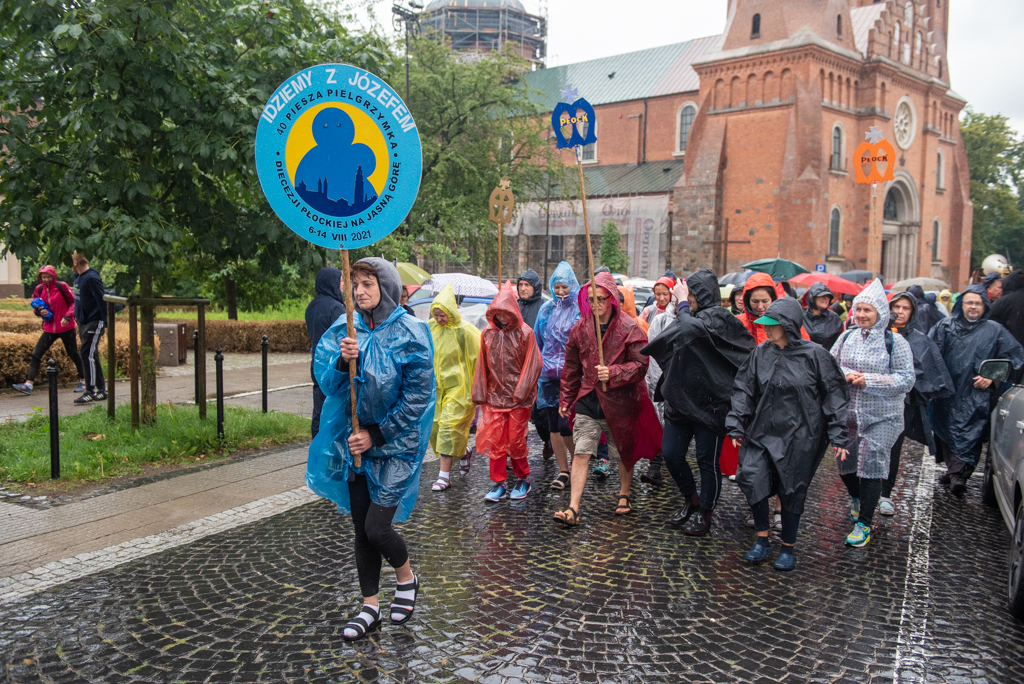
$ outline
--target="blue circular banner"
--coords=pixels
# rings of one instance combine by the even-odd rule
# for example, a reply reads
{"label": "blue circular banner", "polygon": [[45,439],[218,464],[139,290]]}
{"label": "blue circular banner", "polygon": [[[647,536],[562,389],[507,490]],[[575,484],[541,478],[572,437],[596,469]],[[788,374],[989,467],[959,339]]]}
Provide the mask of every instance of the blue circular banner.
{"label": "blue circular banner", "polygon": [[422,172],[421,144],[415,122],[402,99],[383,80],[369,72],[347,64],[323,64],[304,69],[282,84],[265,105],[257,128],[255,154],[257,172],[263,190],[273,210],[287,226],[299,236],[319,246],[335,249],[351,249],[369,245],[387,236],[405,219],[417,196]]}

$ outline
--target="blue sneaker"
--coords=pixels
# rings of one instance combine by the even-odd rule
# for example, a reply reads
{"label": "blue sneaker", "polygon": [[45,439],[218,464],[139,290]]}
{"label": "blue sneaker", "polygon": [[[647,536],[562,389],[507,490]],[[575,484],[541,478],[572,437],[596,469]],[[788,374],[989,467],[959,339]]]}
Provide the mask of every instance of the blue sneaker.
{"label": "blue sneaker", "polygon": [[497,502],[506,497],[507,491],[504,481],[503,483],[495,483],[490,489],[484,497],[484,501],[491,502]]}
{"label": "blue sneaker", "polygon": [[31,395],[33,391],[33,387],[27,383],[21,383],[17,384],[13,384],[12,387],[17,391],[23,394],[27,395]]}
{"label": "blue sneaker", "polygon": [[795,554],[792,546],[783,545],[778,557],[773,567],[778,571],[792,571],[795,567]]}
{"label": "blue sneaker", "polygon": [[524,499],[531,490],[531,482],[527,479],[521,479],[513,488],[510,495],[510,500],[519,500]]}
{"label": "blue sneaker", "polygon": [[870,541],[870,528],[862,523],[857,522],[854,528],[847,537],[845,543],[849,546],[857,548],[861,548],[867,545]]}
{"label": "blue sneaker", "polygon": [[754,546],[744,555],[743,559],[749,563],[756,564],[763,562],[771,553],[771,543],[769,538],[758,536]]}
{"label": "blue sneaker", "polygon": [[603,459],[595,466],[594,471],[595,476],[601,479],[604,479],[608,477],[610,473],[608,461],[609,460]]}
{"label": "blue sneaker", "polygon": [[860,507],[860,502],[858,498],[853,498],[852,501],[850,512],[851,519],[856,523],[859,517]]}
{"label": "blue sneaker", "polygon": [[78,383],[78,384],[74,390],[75,393],[81,393],[86,391],[86,385],[84,380],[83,380]]}

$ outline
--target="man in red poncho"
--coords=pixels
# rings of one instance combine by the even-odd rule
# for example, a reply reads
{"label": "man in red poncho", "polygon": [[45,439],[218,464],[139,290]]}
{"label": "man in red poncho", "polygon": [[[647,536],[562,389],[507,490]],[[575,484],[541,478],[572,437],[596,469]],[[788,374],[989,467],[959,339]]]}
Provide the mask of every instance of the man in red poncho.
{"label": "man in red poncho", "polygon": [[589,469],[589,460],[596,452],[601,433],[608,435],[609,456],[619,458],[620,489],[616,514],[623,515],[631,512],[631,487],[634,464],[641,459],[652,459],[660,450],[662,429],[646,389],[645,378],[649,359],[639,352],[647,343],[646,335],[632,318],[620,314],[617,288],[610,273],[597,273],[596,278],[596,305],[601,327],[604,365],[600,364],[594,319],[589,297],[591,288],[589,283],[580,290],[579,299],[582,317],[572,329],[566,347],[565,365],[561,376],[560,413],[567,418],[575,405],[573,433],[575,448],[571,476],[571,501],[568,509],[556,513],[554,517],[568,525],[578,525],[580,504]]}
{"label": "man in red poncho", "polygon": [[[486,314],[488,325],[482,332],[472,388],[472,401],[483,408],[476,439],[476,451],[489,459],[491,480],[494,484],[483,499],[489,502],[497,502],[509,495],[512,500],[524,499],[530,491],[527,436],[531,412],[537,395],[539,379],[543,363],[532,329],[524,323],[515,291],[510,283],[504,286],[489,307]],[[507,457],[511,457],[513,472],[519,480],[510,493],[506,485]]]}

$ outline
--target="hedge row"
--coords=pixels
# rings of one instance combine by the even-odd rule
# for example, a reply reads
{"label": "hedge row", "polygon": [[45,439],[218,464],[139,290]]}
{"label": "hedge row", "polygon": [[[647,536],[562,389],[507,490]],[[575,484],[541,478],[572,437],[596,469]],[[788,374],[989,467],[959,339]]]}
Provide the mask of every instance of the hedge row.
{"label": "hedge row", "polygon": [[[206,320],[206,349],[212,351],[220,347],[223,352],[260,352],[262,336],[267,335],[271,352],[309,352],[310,342],[305,322],[300,320],[276,321],[250,321]],[[173,321],[161,318],[159,322],[184,322],[186,326],[186,336],[191,345],[192,334],[198,325],[197,320],[178,319]]]}
{"label": "hedge row", "polygon": [[[9,387],[12,383],[24,382],[33,349],[39,338],[38,331],[31,334],[20,334],[0,331],[0,387]],[[58,379],[61,383],[75,382],[78,378],[77,373],[61,342],[57,341],[44,356],[36,381],[37,385],[47,382],[44,365],[49,358],[55,358],[59,370]],[[115,341],[115,356],[120,375],[126,376],[130,357],[128,335]],[[101,342],[101,352],[104,374],[107,370],[105,355],[107,346],[105,337]],[[155,352],[158,357],[160,344],[157,338]]]}

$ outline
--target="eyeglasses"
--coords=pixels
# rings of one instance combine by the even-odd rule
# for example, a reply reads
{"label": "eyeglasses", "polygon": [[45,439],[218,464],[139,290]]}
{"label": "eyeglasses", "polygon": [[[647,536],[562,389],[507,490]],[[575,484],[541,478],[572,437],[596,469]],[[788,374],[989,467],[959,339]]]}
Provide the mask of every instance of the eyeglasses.
{"label": "eyeglasses", "polygon": [[596,300],[599,303],[603,304],[607,302],[609,298],[607,297],[597,297]]}

